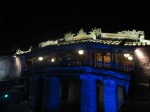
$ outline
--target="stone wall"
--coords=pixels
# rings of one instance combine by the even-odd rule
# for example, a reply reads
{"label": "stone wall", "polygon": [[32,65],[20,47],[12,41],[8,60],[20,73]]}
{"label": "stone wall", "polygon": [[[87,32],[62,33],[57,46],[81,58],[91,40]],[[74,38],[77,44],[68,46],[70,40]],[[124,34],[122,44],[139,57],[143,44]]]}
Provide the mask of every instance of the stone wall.
{"label": "stone wall", "polygon": [[139,47],[141,48],[136,48],[136,50],[134,52],[134,61],[135,63],[134,68],[135,66],[134,71],[134,75],[133,79],[134,89],[133,87],[134,92],[132,93],[135,97],[139,97],[148,98],[149,85],[150,69],[150,48],[148,47]]}
{"label": "stone wall", "polygon": [[9,56],[5,57],[0,57],[0,80],[2,80],[6,77],[20,77],[21,73],[21,61],[19,57],[14,57]]}
{"label": "stone wall", "polygon": [[134,76],[135,74],[135,82],[142,83],[147,83],[147,84],[149,83],[150,69],[150,48],[148,47],[145,47],[141,48],[137,48],[134,52],[135,69]]}

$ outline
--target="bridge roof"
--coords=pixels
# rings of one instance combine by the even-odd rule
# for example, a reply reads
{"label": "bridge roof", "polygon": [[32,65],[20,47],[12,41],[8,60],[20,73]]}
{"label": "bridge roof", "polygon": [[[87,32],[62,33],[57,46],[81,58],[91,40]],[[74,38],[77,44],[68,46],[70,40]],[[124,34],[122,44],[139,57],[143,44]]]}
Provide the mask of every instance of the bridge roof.
{"label": "bridge roof", "polygon": [[101,45],[106,45],[113,46],[111,45],[116,46],[136,46],[134,47],[143,46],[150,46],[150,43],[146,42],[140,42],[133,40],[125,39],[111,38],[103,38],[94,40],[93,39],[85,40],[72,41],[62,42],[57,44],[61,45],[65,44],[80,43],[84,43],[88,42],[97,43]]}

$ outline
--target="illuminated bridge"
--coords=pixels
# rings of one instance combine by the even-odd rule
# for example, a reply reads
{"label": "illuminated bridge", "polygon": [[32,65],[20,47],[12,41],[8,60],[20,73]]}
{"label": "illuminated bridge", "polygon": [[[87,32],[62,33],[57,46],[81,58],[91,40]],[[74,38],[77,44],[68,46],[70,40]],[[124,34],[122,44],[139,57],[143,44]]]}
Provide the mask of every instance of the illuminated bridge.
{"label": "illuminated bridge", "polygon": [[[133,48],[121,46],[119,47],[115,45],[108,45],[102,44],[98,42],[94,42],[90,40],[85,42],[83,41],[76,43],[63,44],[50,46],[42,48],[37,51],[30,53],[25,56],[26,63],[25,70],[25,76],[30,73],[32,77],[31,80],[35,84],[32,90],[36,95],[38,90],[39,94],[40,95],[42,94],[42,108],[46,110],[60,109],[60,101],[64,102],[63,101],[74,104],[79,105],[80,110],[83,112],[96,112],[97,109],[101,109],[105,108],[105,111],[112,111],[116,112],[119,108],[123,102],[126,96],[128,91],[131,74],[133,70],[133,61],[125,58],[123,54],[128,54],[130,51],[130,55],[133,56]],[[42,91],[38,88],[40,87],[38,83],[42,83],[43,87]],[[36,105],[40,105],[38,100],[33,106],[36,110]],[[40,97],[35,95],[34,94],[35,99]]]}
{"label": "illuminated bridge", "polygon": [[[102,111],[107,112],[118,112],[118,111],[128,96],[132,77],[136,75],[134,85],[135,83],[135,91],[139,91],[136,85],[137,82],[139,88],[144,84],[148,84],[148,72],[145,72],[150,69],[144,67],[149,66],[148,59],[148,55],[149,41],[144,40],[143,35],[139,32],[134,31],[130,32],[128,30],[128,34],[120,34],[114,34],[100,33],[95,29],[95,37],[88,35],[83,35],[83,30],[80,30],[78,36],[70,38],[68,35],[74,36],[69,34],[63,39],[59,39],[56,41],[48,41],[44,43],[40,43],[40,48],[36,50],[28,50],[31,52],[23,52],[19,49],[16,53],[16,57],[10,57],[14,60],[17,70],[21,72],[21,77],[24,79],[28,86],[27,87],[28,99],[30,107],[36,112],[64,112],[98,112]],[[140,94],[135,94],[136,97],[144,97]],[[146,96],[143,91],[142,95]],[[110,36],[116,36],[114,37],[108,37]],[[137,36],[138,32],[140,35]],[[117,35],[120,37],[118,39]],[[132,33],[136,33],[136,35]],[[148,65],[141,65],[146,64]]]}

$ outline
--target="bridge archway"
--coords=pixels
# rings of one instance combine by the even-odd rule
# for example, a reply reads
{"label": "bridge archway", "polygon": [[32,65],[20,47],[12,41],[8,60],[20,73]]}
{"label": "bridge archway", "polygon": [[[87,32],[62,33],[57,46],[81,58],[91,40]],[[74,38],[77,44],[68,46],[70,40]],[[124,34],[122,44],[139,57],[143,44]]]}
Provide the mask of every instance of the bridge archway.
{"label": "bridge archway", "polygon": [[[49,72],[49,74],[39,74],[44,78],[44,82],[43,87],[44,85],[42,100],[42,110],[45,112],[51,111],[55,111],[57,112],[63,109],[59,107],[63,106],[62,105],[62,101],[64,101],[68,103],[68,107],[70,102],[76,103],[78,105],[77,107],[80,112],[94,112],[99,111],[100,108],[106,112],[109,112],[110,110],[114,112],[118,111],[123,102],[125,97],[125,93],[127,93],[129,86],[129,82],[130,78],[129,75],[118,72],[101,70],[90,67],[81,67],[83,68],[74,67],[73,66],[72,71],[67,71],[70,70],[70,67],[64,69],[64,66],[62,69],[61,67],[59,72]],[[35,78],[33,78],[33,79],[35,83],[32,83],[32,85],[36,86],[39,84],[35,84],[39,81]],[[59,70],[54,68],[51,70],[55,70]],[[37,90],[35,91],[31,91],[34,92],[38,92]],[[65,80],[65,77],[69,77],[67,78]]]}

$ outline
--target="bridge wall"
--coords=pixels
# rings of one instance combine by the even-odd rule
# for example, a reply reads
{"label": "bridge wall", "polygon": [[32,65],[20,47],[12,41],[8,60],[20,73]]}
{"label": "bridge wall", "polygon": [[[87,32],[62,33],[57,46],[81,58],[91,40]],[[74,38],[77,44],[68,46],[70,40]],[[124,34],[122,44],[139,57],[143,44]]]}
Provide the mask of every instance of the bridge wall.
{"label": "bridge wall", "polygon": [[150,69],[150,48],[148,47],[142,47],[144,48],[140,47],[142,48],[137,48],[134,52],[135,65],[134,69],[135,67],[134,71],[135,77],[135,82],[140,83],[144,83],[148,84],[149,83]]}
{"label": "bridge wall", "polygon": [[148,47],[139,47],[141,48],[137,48],[134,52],[134,57],[135,55],[134,60],[135,64],[134,69],[134,79],[133,77],[134,92],[131,94],[134,94],[135,97],[139,97],[148,98],[149,96],[149,85],[150,69],[150,50],[149,50],[150,48]]}

